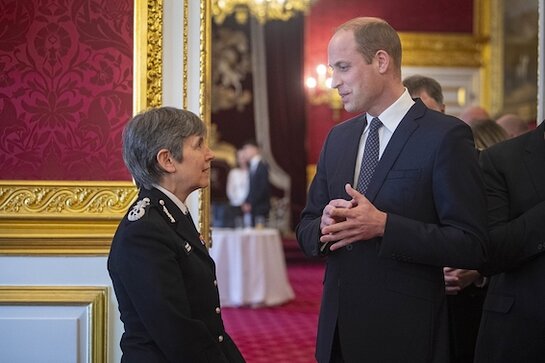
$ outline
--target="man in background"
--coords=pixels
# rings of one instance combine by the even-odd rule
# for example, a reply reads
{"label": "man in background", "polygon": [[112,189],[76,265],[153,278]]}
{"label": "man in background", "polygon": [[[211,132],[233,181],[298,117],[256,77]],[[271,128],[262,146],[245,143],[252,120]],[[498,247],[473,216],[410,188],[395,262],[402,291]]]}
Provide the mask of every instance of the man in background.
{"label": "man in background", "polygon": [[441,85],[436,80],[432,78],[420,75],[414,75],[408,77],[403,80],[403,84],[408,90],[412,98],[420,98],[425,105],[429,108],[444,113],[445,111],[445,107]]}
{"label": "man in background", "polygon": [[270,209],[270,190],[268,165],[262,159],[259,146],[253,141],[247,141],[242,148],[245,158],[248,162],[249,178],[249,189],[248,194],[242,208],[243,212],[251,215],[252,225],[263,226],[267,221]]}
{"label": "man in background", "polygon": [[488,198],[488,226],[490,241],[487,262],[482,270],[483,274],[492,276],[484,306],[475,355],[475,363],[543,362],[545,355],[545,310],[543,304],[545,298],[545,121],[535,129],[514,138],[492,146],[482,152],[480,156]]}
{"label": "man in background", "polygon": [[510,138],[518,136],[528,131],[529,130],[527,122],[523,120],[520,116],[513,114],[505,114],[497,119],[496,122],[499,125],[505,130]]}
{"label": "man in background", "polygon": [[487,110],[480,106],[472,105],[465,108],[461,113],[459,117],[461,120],[465,122],[471,126],[475,121],[486,119],[491,119],[491,118]]}
{"label": "man in background", "polygon": [[[482,306],[486,292],[484,285],[485,281],[478,271],[461,269],[450,267],[444,267],[445,288],[447,295],[448,314],[450,345],[450,363],[471,363],[473,360],[476,341],[479,328]],[[420,98],[428,108],[445,113],[445,105],[441,86],[434,78],[418,75],[414,75],[404,79],[403,83],[413,98]]]}

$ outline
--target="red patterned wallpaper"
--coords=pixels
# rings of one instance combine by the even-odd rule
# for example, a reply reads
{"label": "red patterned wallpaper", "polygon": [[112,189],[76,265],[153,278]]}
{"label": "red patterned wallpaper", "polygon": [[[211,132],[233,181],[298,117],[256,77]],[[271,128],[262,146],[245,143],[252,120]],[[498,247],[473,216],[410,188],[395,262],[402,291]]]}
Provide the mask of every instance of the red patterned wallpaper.
{"label": "red patterned wallpaper", "polygon": [[133,0],[0,0],[0,103],[0,178],[22,180],[129,180],[130,176],[123,163],[121,153],[121,139],[122,127],[132,114],[132,90],[133,68],[132,54],[133,22]]}
{"label": "red patterned wallpaper", "polygon": [[[407,0],[372,1],[350,0],[317,0],[306,19],[305,38],[305,78],[313,74],[318,63],[327,64],[327,45],[334,30],[337,26],[350,19],[357,16],[370,16],[381,17],[390,23],[396,30],[404,32],[428,32],[473,33],[473,0]],[[332,119],[332,112],[325,106],[313,106],[307,105],[307,127],[308,163],[313,164],[317,162],[323,141],[331,128],[335,123]],[[344,120],[354,115],[342,111],[340,119]]]}

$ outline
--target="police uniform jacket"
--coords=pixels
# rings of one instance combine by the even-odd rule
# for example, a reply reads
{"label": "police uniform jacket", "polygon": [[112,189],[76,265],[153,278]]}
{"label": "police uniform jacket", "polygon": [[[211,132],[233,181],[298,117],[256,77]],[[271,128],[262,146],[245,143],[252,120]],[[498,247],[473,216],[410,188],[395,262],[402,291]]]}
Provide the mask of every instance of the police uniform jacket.
{"label": "police uniform jacket", "polygon": [[171,199],[156,188],[149,190],[142,189],[137,200],[120,223],[113,240],[108,260],[108,268],[118,302],[125,331],[121,339],[121,346],[123,353],[122,362],[140,362],[144,363],[167,362],[245,362],[234,343],[225,331],[222,320],[215,271],[215,265],[201,239],[189,215],[185,215]]}

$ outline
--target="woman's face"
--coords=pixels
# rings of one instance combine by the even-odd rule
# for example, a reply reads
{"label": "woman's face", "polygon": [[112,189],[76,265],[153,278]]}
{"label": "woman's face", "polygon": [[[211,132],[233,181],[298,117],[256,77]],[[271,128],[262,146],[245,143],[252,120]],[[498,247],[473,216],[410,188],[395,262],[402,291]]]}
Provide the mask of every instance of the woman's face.
{"label": "woman's face", "polygon": [[175,162],[176,169],[175,173],[176,189],[186,195],[197,189],[207,187],[209,184],[211,162],[214,157],[213,153],[210,149],[205,141],[204,136],[193,135],[185,139],[183,146],[183,162]]}

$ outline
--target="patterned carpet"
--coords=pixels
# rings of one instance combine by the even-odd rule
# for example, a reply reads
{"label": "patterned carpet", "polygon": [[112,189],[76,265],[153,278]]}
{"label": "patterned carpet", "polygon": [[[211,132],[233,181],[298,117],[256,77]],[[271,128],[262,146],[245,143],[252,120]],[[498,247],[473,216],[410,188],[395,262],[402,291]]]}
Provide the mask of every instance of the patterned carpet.
{"label": "patterned carpet", "polygon": [[248,363],[306,363],[315,362],[314,356],[317,322],[322,286],[324,267],[322,263],[304,263],[302,264],[288,264],[288,276],[296,296],[294,300],[281,306],[266,308],[223,308],[222,314],[226,329],[236,343]]}

